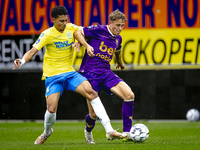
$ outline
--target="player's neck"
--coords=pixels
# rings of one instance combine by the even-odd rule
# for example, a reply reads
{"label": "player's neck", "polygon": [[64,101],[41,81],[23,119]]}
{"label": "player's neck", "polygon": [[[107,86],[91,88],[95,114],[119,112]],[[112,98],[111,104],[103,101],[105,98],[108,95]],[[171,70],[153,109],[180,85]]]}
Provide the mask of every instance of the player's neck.
{"label": "player's neck", "polygon": [[115,36],[112,32],[110,25],[107,25],[108,30],[112,36]]}
{"label": "player's neck", "polygon": [[54,26],[57,31],[61,33],[65,32],[63,31],[65,30],[60,30],[58,29]]}

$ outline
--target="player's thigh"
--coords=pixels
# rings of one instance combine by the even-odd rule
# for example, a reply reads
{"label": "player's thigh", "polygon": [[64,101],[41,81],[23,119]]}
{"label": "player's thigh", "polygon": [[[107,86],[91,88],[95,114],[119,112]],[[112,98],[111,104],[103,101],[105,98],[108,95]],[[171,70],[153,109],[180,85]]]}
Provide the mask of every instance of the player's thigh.
{"label": "player's thigh", "polygon": [[57,92],[59,93],[54,93],[50,95],[46,98],[47,108],[50,113],[55,113],[57,109],[58,103],[60,96],[61,92]]}
{"label": "player's thigh", "polygon": [[79,73],[75,71],[71,72],[70,72],[68,76],[67,74],[65,81],[65,85],[64,85],[66,89],[71,91],[76,92],[77,87],[80,85],[85,81],[87,81],[87,78],[84,77]]}
{"label": "player's thigh", "polygon": [[96,98],[97,96],[98,98],[98,95],[96,91],[94,91],[90,83],[88,82],[90,81],[85,80],[87,81],[83,81],[76,89],[76,92],[80,94],[86,98],[91,101],[92,100]]}
{"label": "player's thigh", "polygon": [[76,72],[73,72],[73,74],[70,78],[69,77],[65,83],[65,87],[68,91],[69,90],[76,92],[80,94],[86,98],[90,100],[92,100],[98,96],[87,79],[88,78],[83,77],[80,73]]}
{"label": "player's thigh", "polygon": [[60,75],[54,76],[46,78],[45,83],[45,93],[47,108],[50,113],[52,113],[56,112],[59,99],[63,92],[64,88],[63,84],[64,80],[63,81],[63,76],[62,74]]}
{"label": "player's thigh", "polygon": [[125,100],[134,99],[134,94],[129,86],[123,81],[120,82],[116,85],[114,86],[110,89],[111,91],[112,92],[119,96],[123,99]]}

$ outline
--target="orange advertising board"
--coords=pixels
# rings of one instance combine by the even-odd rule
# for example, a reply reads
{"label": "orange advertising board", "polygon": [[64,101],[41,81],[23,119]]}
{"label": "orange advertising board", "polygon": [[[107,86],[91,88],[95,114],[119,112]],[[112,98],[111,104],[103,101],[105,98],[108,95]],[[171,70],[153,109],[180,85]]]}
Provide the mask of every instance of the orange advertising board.
{"label": "orange advertising board", "polygon": [[200,0],[133,0],[0,0],[0,36],[5,35],[29,35],[33,34],[38,35],[44,30],[53,25],[52,19],[50,15],[50,12],[53,7],[57,5],[61,5],[65,6],[68,10],[69,21],[77,25],[82,26],[88,26],[94,24],[108,24],[108,16],[113,10],[118,9],[123,12],[127,16],[127,20],[126,24],[125,29],[142,29],[173,28],[199,28],[200,26],[200,5]]}

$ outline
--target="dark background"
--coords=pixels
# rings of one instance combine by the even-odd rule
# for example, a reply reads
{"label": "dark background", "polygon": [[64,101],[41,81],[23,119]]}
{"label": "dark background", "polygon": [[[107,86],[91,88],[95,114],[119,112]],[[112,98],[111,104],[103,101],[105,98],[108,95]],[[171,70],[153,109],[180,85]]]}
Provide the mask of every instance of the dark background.
{"label": "dark background", "polygon": [[[150,70],[140,71],[136,70],[130,71],[115,71],[115,73],[125,81],[132,89],[135,94],[134,119],[185,119],[186,114],[189,109],[194,108],[200,110],[200,70]],[[37,72],[21,73],[0,73],[0,119],[29,119],[33,120],[38,119],[43,119],[46,109],[46,105],[44,93],[44,81],[41,80],[42,72]],[[85,98],[78,94],[70,91],[65,90],[59,102],[57,114],[57,119],[84,119],[88,112],[87,106]],[[108,95],[103,91],[100,96],[110,118],[113,119],[121,119],[121,110],[123,102],[122,99],[117,96],[112,96]]]}

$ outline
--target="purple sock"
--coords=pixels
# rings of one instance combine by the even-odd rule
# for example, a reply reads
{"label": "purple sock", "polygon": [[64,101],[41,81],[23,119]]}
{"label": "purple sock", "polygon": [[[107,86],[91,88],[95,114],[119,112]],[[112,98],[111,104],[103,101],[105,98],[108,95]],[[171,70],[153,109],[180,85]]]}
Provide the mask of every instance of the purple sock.
{"label": "purple sock", "polygon": [[86,116],[85,122],[86,120],[86,128],[87,132],[91,132],[95,125],[96,120],[92,119],[89,114]]}
{"label": "purple sock", "polygon": [[123,124],[123,132],[129,132],[132,126],[133,109],[134,105],[134,101],[128,102],[126,102],[124,101],[122,109]]}

